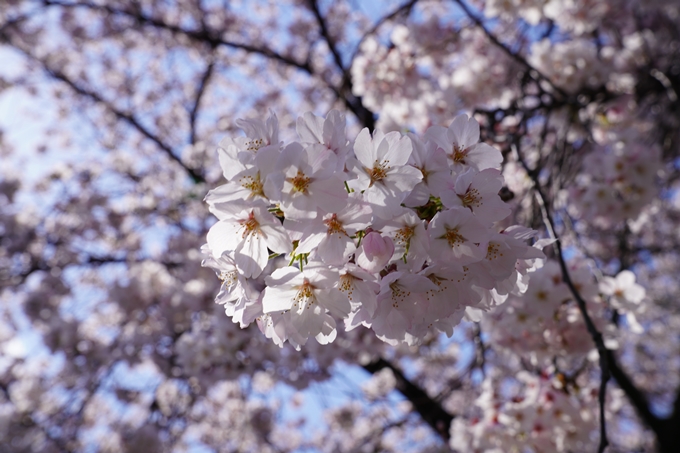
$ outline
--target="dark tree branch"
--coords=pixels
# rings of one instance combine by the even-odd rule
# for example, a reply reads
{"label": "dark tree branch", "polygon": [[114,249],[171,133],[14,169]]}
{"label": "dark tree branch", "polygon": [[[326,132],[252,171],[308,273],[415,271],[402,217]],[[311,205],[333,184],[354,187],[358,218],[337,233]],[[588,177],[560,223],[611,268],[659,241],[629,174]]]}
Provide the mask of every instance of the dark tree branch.
{"label": "dark tree branch", "polygon": [[[588,313],[586,303],[571,279],[564,257],[560,240],[556,233],[550,201],[543,190],[539,181],[537,172],[529,168],[519,152],[519,147],[515,145],[519,161],[533,180],[535,192],[543,211],[545,223],[552,237],[556,240],[553,245],[561,270],[563,280],[568,287],[583,317],[588,331],[597,348],[600,357],[601,379],[598,398],[600,407],[600,441],[598,452],[602,453],[608,445],[606,430],[605,409],[606,385],[609,378],[613,377],[624,392],[642,420],[655,434],[657,438],[657,445],[659,453],[676,453],[680,451],[680,437],[678,431],[680,424],[680,415],[676,409],[668,419],[662,419],[652,413],[647,399],[644,395],[635,385],[630,377],[620,366],[613,352],[606,347],[602,336]],[[676,406],[680,407],[680,401],[675,400]]]}
{"label": "dark tree branch", "polygon": [[483,376],[486,377],[486,373],[485,369],[486,365],[486,354],[487,348],[483,341],[481,329],[478,323],[475,323],[473,328],[474,332],[475,355],[475,361],[473,362],[480,370]]}
{"label": "dark tree branch", "polygon": [[461,0],[453,0],[475,24],[480,28],[490,41],[498,47],[511,58],[529,70],[530,74],[533,72],[537,75],[539,80],[543,80],[549,84],[553,89],[567,99],[569,95],[559,87],[557,86],[546,76],[527,62],[525,58],[513,51],[503,43],[487,29],[481,19],[474,14],[466,4]]}
{"label": "dark tree branch", "polygon": [[[126,16],[141,24],[150,26],[186,36],[197,42],[207,44],[213,48],[221,46],[242,50],[279,62],[303,71],[310,75],[315,75],[308,58],[305,62],[300,62],[288,56],[279,53],[267,47],[225,40],[206,29],[195,30],[185,29],[177,25],[169,24],[161,20],[147,16],[139,11],[132,11],[115,8],[109,5],[100,5],[88,2],[81,2],[75,3],[56,0],[43,0],[44,6],[55,6],[76,8],[81,7],[104,12],[109,14]],[[343,77],[343,86],[337,87],[328,81],[322,80],[328,87],[358,119],[363,125],[371,130],[375,128],[375,121],[374,114],[362,104],[361,98],[353,95],[351,88],[351,80],[348,75]],[[332,39],[328,47],[335,49]]]}
{"label": "dark tree branch", "polygon": [[141,24],[167,30],[173,33],[184,35],[198,42],[206,43],[213,47],[223,46],[242,50],[284,63],[302,70],[311,74],[312,70],[308,62],[299,62],[292,58],[279,53],[269,48],[249,44],[227,41],[205,29],[197,30],[185,29],[177,25],[169,24],[161,20],[145,15],[140,11],[132,11],[116,8],[109,5],[100,5],[88,2],[81,2],[75,3],[56,0],[43,0],[44,6],[77,7],[81,7],[105,12],[109,14],[126,16]]}
{"label": "dark tree branch", "polygon": [[413,383],[394,365],[383,358],[379,358],[363,366],[366,371],[374,374],[386,368],[390,369],[393,373],[396,380],[396,389],[404,395],[413,405],[416,411],[429,426],[440,436],[443,441],[447,443],[450,438],[449,429],[454,416],[449,413],[435,400],[427,395],[423,389]]}
{"label": "dark tree branch", "polygon": [[349,78],[347,75],[347,71],[342,61],[342,58],[338,50],[334,39],[330,34],[325,20],[321,14],[318,3],[318,0],[309,0],[310,8],[320,28],[321,35],[324,39],[329,47],[330,51],[333,56],[335,63],[342,73],[344,80]]}
{"label": "dark tree branch", "polygon": [[55,68],[51,68],[47,62],[35,56],[28,51],[18,46],[13,46],[27,57],[41,65],[46,73],[54,79],[64,83],[76,93],[102,106],[112,113],[120,120],[132,127],[145,137],[154,143],[172,160],[179,164],[189,175],[195,183],[205,182],[203,175],[197,170],[188,166],[178,157],[170,146],[163,142],[160,138],[145,127],[141,123],[133,114],[120,110],[111,103],[95,92],[81,86],[69,78],[62,72]]}
{"label": "dark tree branch", "polygon": [[563,281],[567,286],[576,302],[585,323],[586,327],[598,350],[601,373],[601,378],[598,396],[600,417],[600,442],[597,453],[603,453],[609,443],[607,436],[605,413],[606,385],[611,376],[611,369],[615,363],[613,355],[605,346],[602,335],[595,325],[587,310],[586,302],[580,294],[572,280],[565,261],[560,240],[556,232],[550,202],[543,190],[539,181],[537,172],[529,168],[521,154],[518,145],[514,145],[519,161],[533,180],[535,191],[542,209],[545,223],[550,235],[554,240],[553,247],[560,266]]}
{"label": "dark tree branch", "polygon": [[211,61],[208,65],[201,79],[196,93],[194,102],[190,112],[190,116],[189,120],[190,126],[190,142],[192,145],[196,143],[197,138],[196,123],[198,113],[201,100],[206,90],[209,80],[213,73],[214,69],[214,61]]}
{"label": "dark tree branch", "polygon": [[388,21],[393,19],[399,15],[405,12],[408,14],[414,6],[419,0],[411,0],[398,7],[390,13],[384,16],[375,23],[374,26],[364,33],[357,44],[356,48],[353,53],[351,57],[349,66],[351,67],[352,62],[354,61],[360,50],[362,43],[370,36],[377,32],[377,31],[382,25]]}
{"label": "dark tree branch", "polygon": [[372,131],[375,127],[375,122],[374,113],[365,107],[360,97],[355,96],[352,92],[352,82],[348,69],[344,67],[341,56],[334,39],[330,34],[324,17],[322,16],[318,6],[317,0],[309,0],[310,8],[319,26],[320,32],[329,48],[335,63],[342,76],[342,81],[339,87],[334,87],[331,83],[327,82],[328,86],[335,92],[337,97],[343,101],[348,109],[353,112],[363,125]]}

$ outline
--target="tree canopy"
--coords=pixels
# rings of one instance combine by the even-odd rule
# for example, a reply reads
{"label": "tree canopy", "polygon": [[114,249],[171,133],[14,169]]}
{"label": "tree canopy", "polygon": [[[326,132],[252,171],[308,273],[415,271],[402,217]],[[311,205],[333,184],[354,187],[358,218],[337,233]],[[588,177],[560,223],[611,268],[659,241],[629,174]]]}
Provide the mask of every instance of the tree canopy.
{"label": "tree canopy", "polygon": [[680,180],[680,6],[675,1],[589,0],[230,1],[226,0],[4,0],[0,12],[0,452],[399,452],[514,453],[518,452],[680,452]]}

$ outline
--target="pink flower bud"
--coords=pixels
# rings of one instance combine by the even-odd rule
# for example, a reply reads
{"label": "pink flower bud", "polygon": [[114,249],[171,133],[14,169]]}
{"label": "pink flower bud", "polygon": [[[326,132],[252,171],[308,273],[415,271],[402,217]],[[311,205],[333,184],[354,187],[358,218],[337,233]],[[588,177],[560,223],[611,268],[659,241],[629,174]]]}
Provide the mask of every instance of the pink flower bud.
{"label": "pink flower bud", "polygon": [[392,257],[394,250],[394,244],[390,237],[383,237],[377,232],[369,232],[363,239],[356,256],[356,263],[361,267],[371,273],[377,273],[385,266]]}

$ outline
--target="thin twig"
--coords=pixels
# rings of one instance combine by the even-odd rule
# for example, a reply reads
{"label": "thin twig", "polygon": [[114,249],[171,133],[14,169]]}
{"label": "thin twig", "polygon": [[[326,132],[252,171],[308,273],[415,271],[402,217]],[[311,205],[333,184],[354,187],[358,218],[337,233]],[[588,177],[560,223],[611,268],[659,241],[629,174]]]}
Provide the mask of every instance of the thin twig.
{"label": "thin twig", "polygon": [[398,7],[390,13],[384,16],[375,23],[373,27],[372,27],[364,33],[358,42],[354,51],[351,56],[350,60],[350,66],[357,56],[360,50],[362,43],[370,36],[377,32],[377,31],[383,24],[401,14],[404,12],[409,12],[415,5],[419,0],[411,0]]}
{"label": "thin twig", "polygon": [[598,395],[600,422],[600,442],[598,448],[598,453],[603,453],[609,443],[607,436],[605,410],[607,381],[611,378],[610,363],[613,356],[605,345],[602,335],[595,325],[587,310],[586,302],[574,284],[569,273],[564,257],[560,239],[556,233],[554,221],[552,217],[550,203],[541,186],[536,172],[530,169],[521,155],[518,147],[514,145],[518,160],[533,180],[536,197],[542,213],[545,224],[550,236],[554,240],[553,247],[561,269],[563,282],[567,285],[575,300],[586,325],[588,331],[596,346],[599,356],[599,363],[601,370],[601,377]]}
{"label": "thin twig", "polygon": [[112,113],[119,119],[136,129],[142,135],[156,144],[169,158],[177,163],[190,175],[194,182],[199,183],[205,182],[203,175],[197,170],[188,166],[178,157],[170,146],[163,142],[160,138],[145,127],[141,123],[133,114],[120,110],[111,103],[95,92],[81,86],[72,80],[63,73],[55,68],[50,67],[47,62],[35,56],[28,51],[18,46],[14,47],[25,55],[25,56],[42,65],[45,72],[54,79],[62,82],[78,94],[104,107]]}
{"label": "thin twig", "polygon": [[177,25],[169,24],[161,20],[146,15],[138,11],[130,11],[113,7],[109,5],[102,5],[86,2],[81,2],[75,3],[56,0],[43,0],[44,6],[79,7],[100,11],[114,15],[121,15],[129,17],[141,24],[150,25],[160,29],[164,29],[177,34],[182,34],[196,41],[206,43],[214,47],[221,46],[244,50],[250,53],[258,54],[270,59],[278,61],[305,71],[311,74],[312,70],[308,62],[299,62],[292,58],[277,52],[269,48],[244,43],[240,43],[223,39],[219,36],[212,34],[207,30],[197,30],[185,29]]}
{"label": "thin twig", "polygon": [[[344,65],[339,51],[334,38],[330,34],[326,21],[320,11],[317,0],[309,0],[310,8],[319,26],[321,36],[323,37],[333,57],[335,63],[342,76],[341,82],[338,88],[328,81],[325,82],[335,93],[337,97],[343,101],[348,109],[353,112],[363,125],[372,131],[375,126],[374,113],[364,106],[361,98],[353,95],[353,85],[349,71]],[[352,60],[349,61],[351,66]]]}
{"label": "thin twig", "polygon": [[201,79],[196,93],[194,102],[190,112],[190,116],[189,120],[190,126],[190,139],[189,141],[192,145],[196,143],[196,121],[201,100],[206,90],[210,78],[214,70],[214,61],[211,60],[206,69]]}

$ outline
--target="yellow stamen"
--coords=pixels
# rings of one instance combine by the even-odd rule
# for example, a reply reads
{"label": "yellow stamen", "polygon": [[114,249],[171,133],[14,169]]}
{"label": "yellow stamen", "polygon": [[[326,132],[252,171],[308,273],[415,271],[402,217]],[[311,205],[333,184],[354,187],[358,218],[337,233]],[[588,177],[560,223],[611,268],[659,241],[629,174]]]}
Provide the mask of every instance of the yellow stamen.
{"label": "yellow stamen", "polygon": [[299,170],[296,176],[292,178],[288,178],[288,180],[293,186],[293,190],[297,192],[306,193],[309,186],[311,182],[311,178],[307,177],[307,176]]}
{"label": "yellow stamen", "polygon": [[331,218],[324,220],[324,224],[328,227],[327,234],[329,235],[336,234],[343,235],[347,235],[347,234],[341,222],[337,218],[337,214],[333,214]]}
{"label": "yellow stamen", "polygon": [[350,274],[342,274],[340,278],[339,290],[346,294],[351,303],[352,300],[353,302],[354,280],[355,278]]}
{"label": "yellow stamen", "polygon": [[264,140],[262,139],[256,139],[249,141],[245,142],[246,150],[249,151],[257,152],[260,148],[264,146]]}
{"label": "yellow stamen", "polygon": [[448,229],[447,227],[445,235],[440,238],[446,239],[450,246],[453,247],[459,246],[465,242],[465,238],[459,233],[457,228],[453,229]]}
{"label": "yellow stamen", "polygon": [[404,246],[408,246],[409,243],[415,232],[415,228],[407,225],[402,228],[396,232],[395,237],[397,243]]}
{"label": "yellow stamen", "polygon": [[465,207],[472,209],[473,207],[478,208],[483,205],[482,198],[478,190],[470,188],[464,195],[458,195]]}
{"label": "yellow stamen", "polygon": [[466,149],[454,144],[453,147],[451,156],[452,160],[456,163],[465,163],[464,160],[467,154],[467,149]]}
{"label": "yellow stamen", "polygon": [[487,250],[487,252],[486,259],[492,261],[498,258],[503,256],[504,254],[499,252],[500,248],[500,245],[495,243],[489,243]]}
{"label": "yellow stamen", "polygon": [[294,301],[293,307],[291,309],[295,310],[299,313],[306,308],[309,309],[316,303],[316,299],[313,291],[315,288],[309,281],[305,279],[304,283],[300,286],[298,291],[293,299]]}
{"label": "yellow stamen", "polygon": [[373,184],[382,180],[387,176],[387,172],[391,167],[388,165],[390,160],[386,160],[381,163],[376,160],[372,169],[364,168],[368,174],[370,178],[370,182],[369,186],[370,188]]}
{"label": "yellow stamen", "polygon": [[255,234],[260,232],[260,227],[259,223],[255,218],[252,210],[247,220],[243,220],[240,222],[244,228],[244,230],[242,234],[242,238],[245,238],[250,235]]}
{"label": "yellow stamen", "polygon": [[251,197],[260,196],[265,197],[263,190],[263,184],[260,178],[259,172],[254,176],[247,176],[241,177],[239,181],[242,186],[243,187],[251,191]]}

